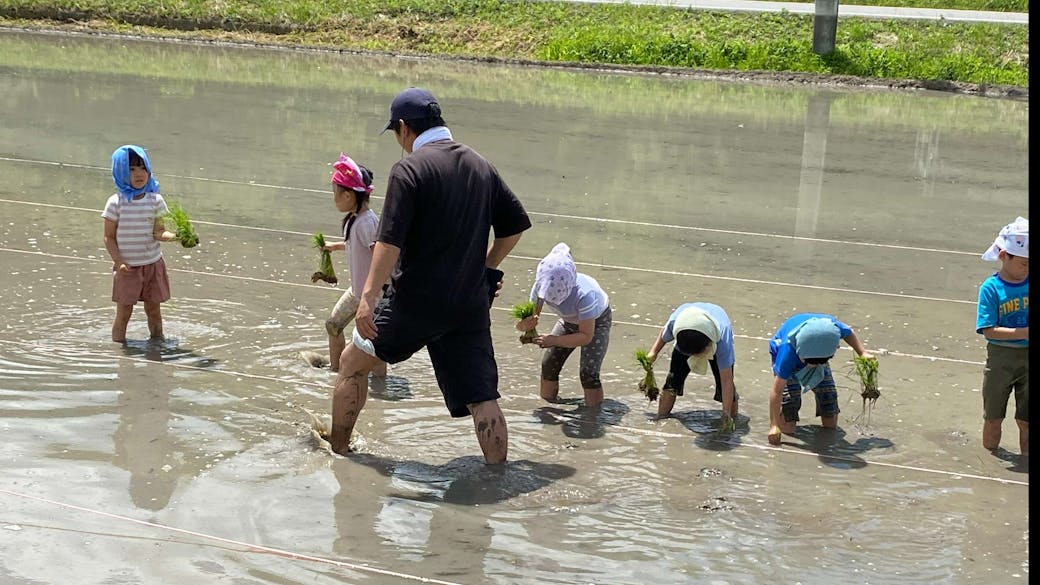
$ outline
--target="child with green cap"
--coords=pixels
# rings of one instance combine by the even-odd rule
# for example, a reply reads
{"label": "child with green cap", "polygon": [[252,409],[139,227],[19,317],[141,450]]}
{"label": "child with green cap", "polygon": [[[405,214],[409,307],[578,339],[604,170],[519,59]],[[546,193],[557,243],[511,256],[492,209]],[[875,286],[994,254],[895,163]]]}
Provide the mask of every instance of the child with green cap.
{"label": "child with green cap", "polygon": [[690,373],[705,375],[710,365],[715,383],[714,401],[722,403],[722,430],[733,431],[739,400],[734,384],[733,371],[735,361],[734,338],[730,319],[722,307],[711,303],[694,302],[681,305],[673,311],[648,353],[652,364],[668,342],[675,341],[668,372],[658,403],[658,418],[668,417],[671,412],[677,397],[683,395],[685,382]]}
{"label": "child with green cap", "polygon": [[768,437],[770,444],[780,445],[781,433],[791,434],[795,431],[802,393],[813,390],[816,400],[816,415],[820,417],[824,428],[836,428],[839,410],[837,392],[829,363],[843,339],[860,357],[873,357],[850,327],[832,315],[816,313],[801,313],[788,318],[779,328],[770,342],[770,354],[774,379],[769,400],[770,427]]}

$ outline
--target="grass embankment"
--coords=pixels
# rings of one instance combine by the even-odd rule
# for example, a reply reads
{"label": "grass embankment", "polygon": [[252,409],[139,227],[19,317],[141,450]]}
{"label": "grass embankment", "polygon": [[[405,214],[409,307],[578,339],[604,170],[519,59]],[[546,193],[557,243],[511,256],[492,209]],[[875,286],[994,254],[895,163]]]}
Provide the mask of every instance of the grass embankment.
{"label": "grass embankment", "polygon": [[[593,64],[724,70],[792,72],[909,80],[928,80],[1028,87],[1029,36],[1027,26],[844,18],[839,21],[835,53],[822,58],[811,51],[813,19],[811,15],[725,13],[654,7],[491,0],[233,0],[218,2],[191,0],[130,0],[114,4],[107,0],[0,0],[0,25],[31,26],[40,22],[75,22],[95,30],[177,36],[413,54]],[[864,0],[863,4],[1028,11],[1028,0]]]}

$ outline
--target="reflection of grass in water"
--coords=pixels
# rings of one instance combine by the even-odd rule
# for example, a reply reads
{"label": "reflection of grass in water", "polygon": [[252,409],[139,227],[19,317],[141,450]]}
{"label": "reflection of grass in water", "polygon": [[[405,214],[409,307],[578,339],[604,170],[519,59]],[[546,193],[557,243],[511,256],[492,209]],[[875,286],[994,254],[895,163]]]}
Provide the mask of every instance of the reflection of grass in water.
{"label": "reflection of grass in water", "polygon": [[[353,88],[393,94],[400,90],[400,78],[382,75],[389,63],[404,76],[413,69],[429,78],[443,101],[461,98],[653,117],[710,115],[739,117],[742,123],[765,122],[802,122],[810,92],[763,86],[709,82],[692,83],[688,80],[635,75],[621,76],[568,71],[492,67],[470,64],[437,64],[437,77],[432,79],[430,63],[396,61],[386,57],[346,58],[340,55],[302,55],[263,51],[236,50],[231,60],[227,51],[206,47],[173,47],[169,45],[63,38],[61,45],[37,42],[32,37],[0,36],[0,65],[70,72],[90,72],[126,76],[126,68],[117,60],[109,59],[114,47],[162,82],[165,89],[176,87],[175,79],[192,83],[174,93],[191,95],[195,81],[213,81],[298,88],[309,87],[349,91]],[[904,95],[887,92],[838,92],[829,114],[832,125],[920,128],[929,126],[1016,136],[1023,145],[1028,137],[1028,104],[1007,100],[981,100],[960,95],[958,99],[922,99],[921,95]],[[986,34],[1009,38],[1008,42],[1028,46],[1027,28],[990,30]],[[260,42],[305,43],[307,39],[276,37],[255,39]],[[204,31],[188,33],[151,29],[152,34],[206,35]],[[864,23],[859,35],[867,38],[877,34]],[[962,41],[968,43],[984,31]]]}

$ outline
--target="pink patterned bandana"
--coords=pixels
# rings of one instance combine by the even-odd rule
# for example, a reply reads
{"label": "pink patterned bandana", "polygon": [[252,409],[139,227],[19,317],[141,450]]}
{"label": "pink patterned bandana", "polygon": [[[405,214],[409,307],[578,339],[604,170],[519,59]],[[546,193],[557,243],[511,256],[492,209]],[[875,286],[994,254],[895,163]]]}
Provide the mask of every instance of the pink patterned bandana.
{"label": "pink patterned bandana", "polygon": [[333,164],[334,171],[331,180],[332,183],[355,191],[371,193],[374,188],[370,185],[365,185],[360,168],[352,159],[345,154],[341,153],[339,160]]}

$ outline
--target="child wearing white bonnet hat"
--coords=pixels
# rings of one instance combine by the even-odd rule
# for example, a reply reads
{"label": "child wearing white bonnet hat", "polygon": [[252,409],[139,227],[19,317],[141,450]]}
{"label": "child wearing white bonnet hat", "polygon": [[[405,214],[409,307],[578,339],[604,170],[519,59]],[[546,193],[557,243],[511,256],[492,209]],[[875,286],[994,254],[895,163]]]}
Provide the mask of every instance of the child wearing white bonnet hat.
{"label": "child wearing white bonnet hat", "polygon": [[545,350],[541,365],[540,396],[550,402],[557,402],[559,390],[559,375],[566,360],[577,347],[581,347],[579,378],[583,389],[586,406],[596,406],[603,401],[603,393],[600,372],[606,354],[612,322],[612,312],[609,305],[609,297],[595,279],[577,271],[569,246],[561,241],[538,264],[530,299],[536,306],[535,314],[517,322],[516,328],[521,331],[536,328],[543,305],[548,305],[560,316],[550,334],[536,337],[533,342]]}
{"label": "child wearing white bonnet hat", "polygon": [[1015,221],[1003,227],[992,244],[981,257],[985,260],[1001,262],[1001,268],[982,283],[979,289],[976,329],[987,340],[987,355],[982,388],[984,419],[982,443],[987,449],[994,450],[999,447],[1003,424],[1011,394],[1015,396],[1015,418],[1019,431],[1019,442],[1022,455],[1028,454],[1028,219],[1019,216]]}
{"label": "child wearing white bonnet hat", "polygon": [[1028,219],[1019,216],[1014,222],[1003,227],[993,243],[982,256],[983,260],[994,261],[999,259],[999,253],[1003,251],[1013,256],[1025,258],[1029,258],[1029,228]]}

